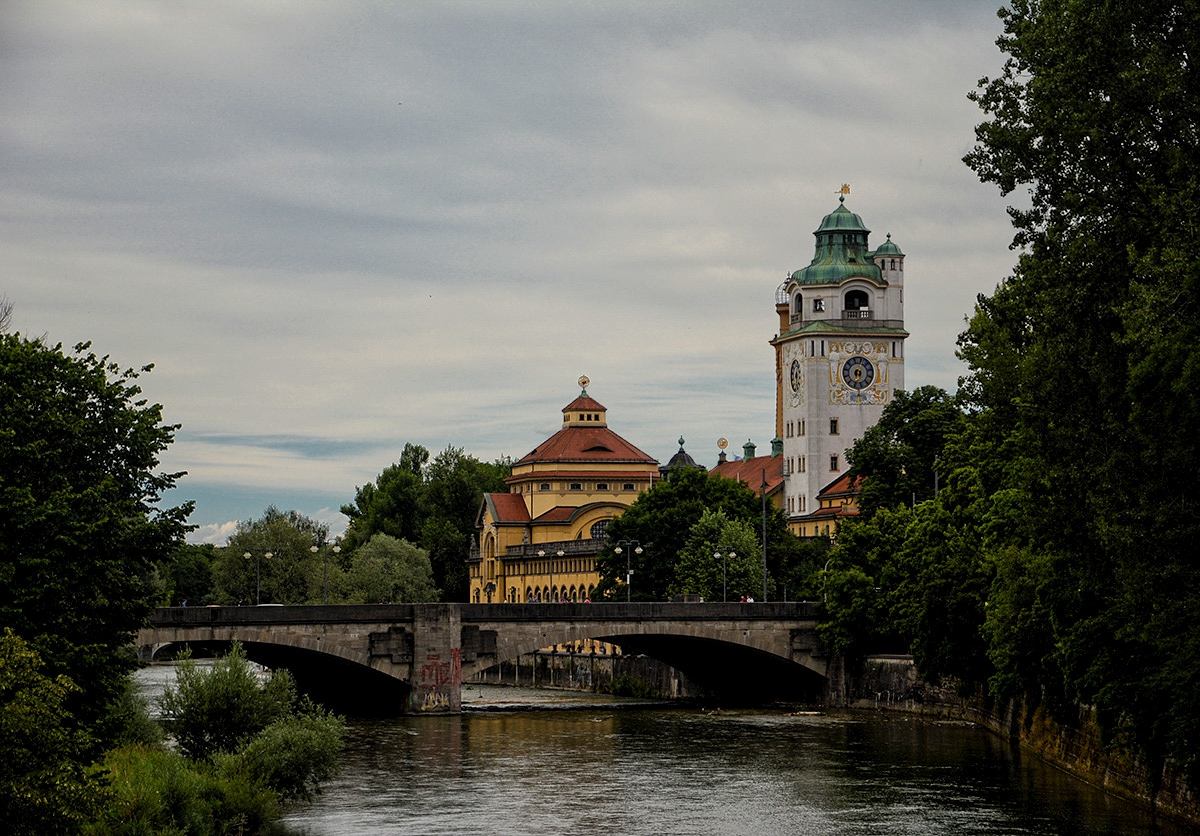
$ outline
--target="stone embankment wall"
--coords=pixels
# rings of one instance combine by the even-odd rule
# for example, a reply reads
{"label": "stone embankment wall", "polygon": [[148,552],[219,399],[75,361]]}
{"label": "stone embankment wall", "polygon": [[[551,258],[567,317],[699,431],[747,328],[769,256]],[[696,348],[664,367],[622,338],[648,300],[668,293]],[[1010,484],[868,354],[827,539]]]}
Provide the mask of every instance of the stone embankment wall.
{"label": "stone embankment wall", "polygon": [[1020,704],[1000,704],[980,692],[965,698],[959,695],[955,682],[936,687],[922,682],[909,656],[881,656],[867,658],[858,672],[846,681],[847,704],[852,707],[902,711],[933,717],[975,722],[1017,742],[1028,752],[1106,791],[1156,808],[1158,812],[1193,823],[1200,823],[1200,800],[1179,772],[1166,765],[1158,792],[1151,800],[1145,765],[1126,751],[1106,747],[1090,710],[1080,711],[1080,721],[1074,726],[1066,726],[1048,718],[1040,708],[1028,714]]}
{"label": "stone embankment wall", "polygon": [[651,658],[639,655],[579,653],[540,651],[518,657],[516,662],[505,662],[475,676],[473,682],[595,692],[606,691],[615,678],[638,682],[647,692],[640,695],[668,699],[690,699],[702,696],[702,691],[680,672]]}

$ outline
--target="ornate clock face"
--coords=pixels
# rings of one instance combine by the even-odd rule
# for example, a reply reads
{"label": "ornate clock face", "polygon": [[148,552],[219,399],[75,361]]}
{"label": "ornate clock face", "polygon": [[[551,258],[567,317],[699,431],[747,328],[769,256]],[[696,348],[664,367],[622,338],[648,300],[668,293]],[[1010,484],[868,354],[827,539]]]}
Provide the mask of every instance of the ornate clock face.
{"label": "ornate clock face", "polygon": [[846,361],[842,368],[842,378],[847,386],[856,390],[861,390],[871,385],[875,376],[875,368],[867,358],[860,356],[853,356]]}
{"label": "ornate clock face", "polygon": [[803,386],[803,372],[802,365],[798,359],[792,359],[789,370],[789,381],[791,390],[796,393],[800,392]]}

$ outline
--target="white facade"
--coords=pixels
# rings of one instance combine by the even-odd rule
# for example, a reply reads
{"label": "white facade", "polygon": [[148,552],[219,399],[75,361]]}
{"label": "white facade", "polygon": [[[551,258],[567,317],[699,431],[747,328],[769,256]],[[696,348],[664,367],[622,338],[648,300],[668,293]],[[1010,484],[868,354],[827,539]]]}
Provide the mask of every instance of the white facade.
{"label": "white facade", "polygon": [[869,249],[867,230],[859,217],[841,205],[816,230],[816,252],[812,264],[791,274],[778,290],[776,300],[781,330],[772,342],[776,351],[777,389],[777,433],[783,442],[785,485],[784,509],[796,530],[804,518],[818,510],[818,492],[847,471],[846,452],[877,420],[896,389],[904,389],[904,353],[903,302],[904,254],[889,240],[877,250]]}

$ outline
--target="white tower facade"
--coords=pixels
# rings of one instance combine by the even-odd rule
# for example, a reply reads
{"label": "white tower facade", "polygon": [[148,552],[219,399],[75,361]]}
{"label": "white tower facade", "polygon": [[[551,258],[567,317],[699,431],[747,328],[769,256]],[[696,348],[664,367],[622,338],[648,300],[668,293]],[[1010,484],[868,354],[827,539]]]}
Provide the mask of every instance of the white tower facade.
{"label": "white tower facade", "polygon": [[820,533],[804,520],[819,511],[818,493],[846,473],[846,452],[878,419],[895,390],[904,389],[904,341],[908,335],[903,326],[904,253],[889,239],[876,250],[869,249],[868,230],[859,216],[844,207],[844,193],[836,210],[825,217],[816,231],[815,255],[810,265],[791,274],[778,288],[775,302],[781,330],[771,343],[775,347],[777,386],[776,432],[783,444],[785,483],[784,508],[794,532],[810,536]]}

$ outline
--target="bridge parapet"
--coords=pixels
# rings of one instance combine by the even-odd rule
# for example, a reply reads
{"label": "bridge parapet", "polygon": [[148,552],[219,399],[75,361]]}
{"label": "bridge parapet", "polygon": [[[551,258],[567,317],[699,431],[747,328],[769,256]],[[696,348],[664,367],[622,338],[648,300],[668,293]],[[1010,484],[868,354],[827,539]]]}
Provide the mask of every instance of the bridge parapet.
{"label": "bridge parapet", "polygon": [[767,659],[798,665],[829,679],[831,661],[823,648],[816,630],[824,615],[821,605],[813,602],[763,603],[698,603],[644,602],[569,604],[411,604],[343,606],[276,606],[165,608],[155,611],[150,626],[139,635],[139,645],[179,642],[214,644],[240,641],[265,653],[272,647],[283,647],[357,664],[408,685],[407,709],[419,713],[458,713],[462,678],[538,649],[585,638],[598,638],[634,648],[672,664],[672,647],[692,659],[703,658],[704,648],[741,648]]}

